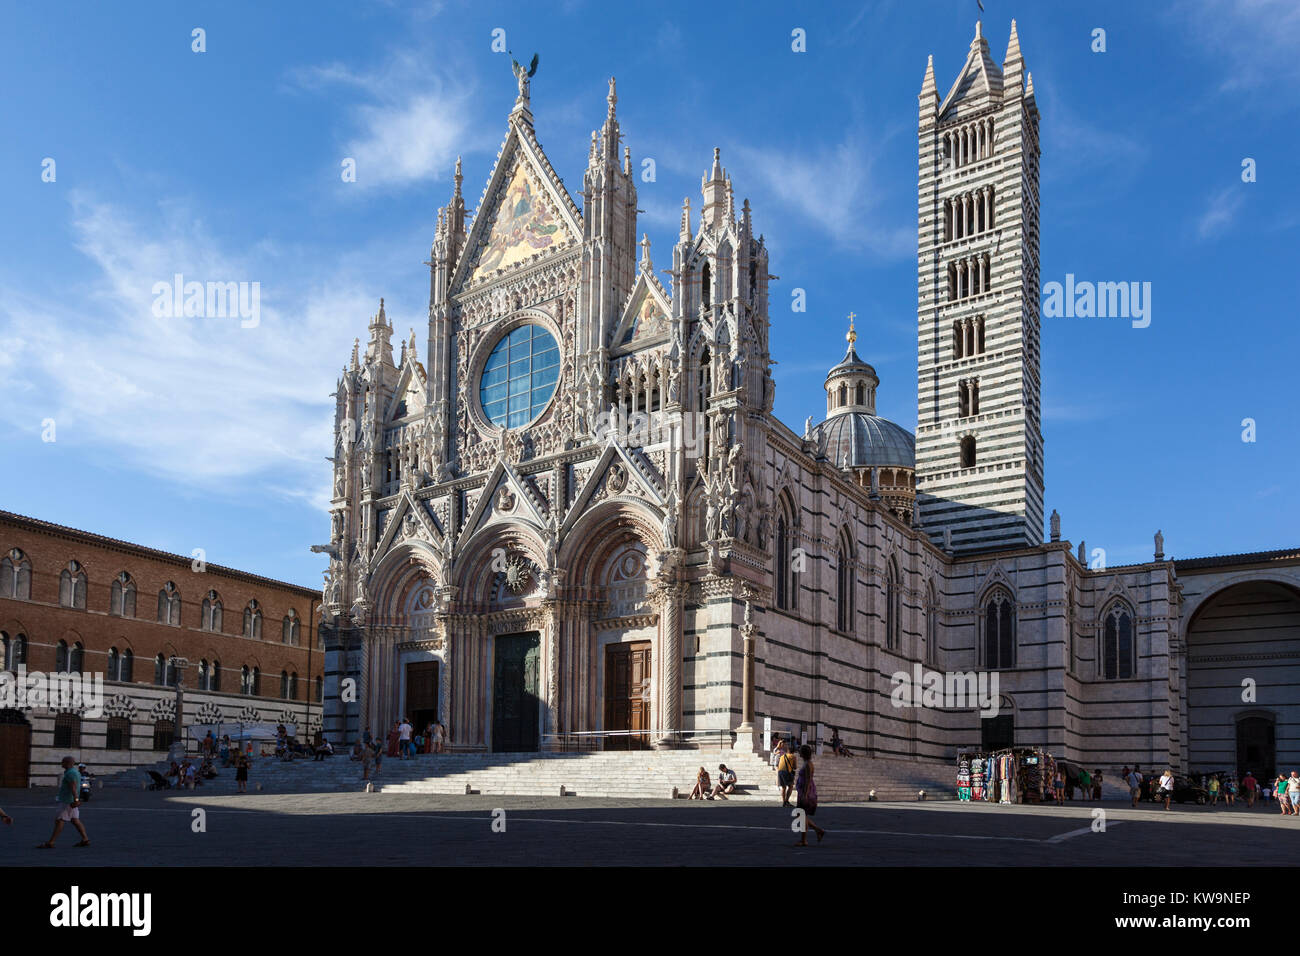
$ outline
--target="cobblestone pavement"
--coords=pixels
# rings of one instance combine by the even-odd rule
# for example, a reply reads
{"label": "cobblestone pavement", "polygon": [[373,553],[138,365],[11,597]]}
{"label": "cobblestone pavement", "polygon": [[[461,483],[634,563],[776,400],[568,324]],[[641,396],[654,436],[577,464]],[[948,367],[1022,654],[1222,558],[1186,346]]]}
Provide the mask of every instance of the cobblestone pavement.
{"label": "cobblestone pavement", "polygon": [[[144,866],[405,865],[952,865],[954,850],[983,865],[1088,865],[1179,866],[1288,864],[1300,818],[1280,816],[1273,807],[1139,809],[1120,803],[1104,803],[1106,832],[1092,830],[1094,806],[1040,807],[960,804],[823,804],[815,820],[830,831],[824,843],[797,850],[789,810],[743,798],[716,802],[364,793],[181,795],[105,790],[82,808],[93,846],[77,850],[75,832],[66,827],[54,852],[34,847],[49,836],[55,811],[52,790],[0,791],[0,805],[15,818],[14,826],[0,828],[0,860],[7,866],[46,865]],[[193,832],[195,808],[206,811],[206,832]],[[504,809],[505,832],[493,832],[494,813]]]}

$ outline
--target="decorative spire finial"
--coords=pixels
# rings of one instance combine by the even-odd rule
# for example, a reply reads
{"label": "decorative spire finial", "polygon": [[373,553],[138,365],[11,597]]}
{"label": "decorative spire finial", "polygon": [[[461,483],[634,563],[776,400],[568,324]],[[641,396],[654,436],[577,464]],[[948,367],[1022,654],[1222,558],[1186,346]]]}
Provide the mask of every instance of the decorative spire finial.
{"label": "decorative spire finial", "polygon": [[850,312],[848,317],[850,321],[850,328],[846,336],[846,338],[852,348],[855,343],[857,337],[854,324],[855,317],[855,313]]}
{"label": "decorative spire finial", "polygon": [[612,75],[609,80],[609,91],[607,96],[608,110],[608,115],[612,118],[615,114],[616,105],[618,98],[616,92],[616,79]]}

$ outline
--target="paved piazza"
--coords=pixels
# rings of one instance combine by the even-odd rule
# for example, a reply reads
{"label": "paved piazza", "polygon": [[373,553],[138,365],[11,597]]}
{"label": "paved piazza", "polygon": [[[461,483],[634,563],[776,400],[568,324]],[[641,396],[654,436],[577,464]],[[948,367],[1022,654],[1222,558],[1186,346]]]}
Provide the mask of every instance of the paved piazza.
{"label": "paved piazza", "polygon": [[[1282,817],[1273,809],[1131,809],[1120,803],[1106,805],[1107,832],[1091,832],[1091,805],[1054,808],[957,804],[823,804],[816,819],[830,831],[823,845],[796,850],[787,812],[772,804],[566,798],[343,793],[167,796],[130,790],[99,795],[83,809],[93,846],[88,850],[74,849],[75,833],[66,829],[55,852],[37,850],[34,845],[48,836],[54,814],[53,791],[0,791],[0,804],[15,818],[14,826],[0,828],[0,857],[6,865],[172,866],[181,865],[387,865],[719,865],[952,865],[954,849],[984,865],[1059,865],[1194,866],[1283,864],[1278,847],[1295,845],[1281,834],[1300,832],[1300,820]],[[206,833],[191,832],[195,807],[206,810]],[[506,832],[492,832],[495,808],[505,809]]]}

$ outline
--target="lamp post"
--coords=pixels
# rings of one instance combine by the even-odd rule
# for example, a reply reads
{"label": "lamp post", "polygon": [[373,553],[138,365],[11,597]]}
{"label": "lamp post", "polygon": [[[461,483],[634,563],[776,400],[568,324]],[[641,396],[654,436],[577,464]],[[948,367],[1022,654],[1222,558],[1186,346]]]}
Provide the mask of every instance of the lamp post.
{"label": "lamp post", "polygon": [[175,688],[176,694],[175,705],[174,748],[179,746],[181,755],[184,755],[183,726],[183,673],[189,662],[187,658],[176,656],[171,656],[168,661],[168,666],[173,669],[175,676]]}

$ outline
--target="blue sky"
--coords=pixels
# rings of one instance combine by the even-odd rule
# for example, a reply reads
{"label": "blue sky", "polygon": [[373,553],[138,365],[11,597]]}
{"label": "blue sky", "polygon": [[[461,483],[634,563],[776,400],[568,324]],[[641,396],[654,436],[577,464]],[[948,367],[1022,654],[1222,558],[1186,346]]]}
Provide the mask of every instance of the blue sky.
{"label": "blue sky", "polygon": [[[360,3],[74,3],[57,19],[40,6],[11,6],[0,46],[6,100],[0,308],[0,507],[185,554],[203,547],[209,561],[314,586],[324,563],[307,546],[325,540],[334,382],[381,295],[400,334],[414,326],[424,351],[429,244],[457,154],[464,154],[467,200],[478,203],[516,93],[508,56],[491,52],[492,30],[502,27],[516,55],[541,54],[532,103],[539,140],[571,189],[579,188],[591,132],[604,117],[607,77],[617,75],[621,124],[635,162],[655,158],[657,181],[640,184],[641,221],[659,266],[668,265],[683,196],[698,209],[699,182],[716,147],[770,248],[777,413],[793,427],[824,413],[823,372],[842,355],[846,314],[858,314],[859,351],[881,375],[879,413],[915,428],[917,96],[929,53],[943,95],[961,67],[979,14],[974,1],[810,4]],[[985,0],[984,32],[999,63],[1014,16],[1042,115],[1042,279],[1152,282],[1152,324],[1143,330],[1117,319],[1044,319],[1042,366],[1047,507],[1061,512],[1065,537],[1106,549],[1109,564],[1148,559],[1157,527],[1174,558],[1298,545],[1296,354],[1300,7],[1286,0],[1062,4]],[[152,286],[175,275],[261,283],[261,322],[154,317]],[[807,290],[807,315],[789,312],[793,288]],[[341,181],[342,158],[357,159],[357,183]],[[792,29],[807,31],[807,53],[791,52]],[[1241,182],[1244,158],[1257,161],[1257,182]],[[206,30],[206,53],[191,51],[193,28]],[[1257,441],[1242,442],[1242,419],[1256,420]],[[1106,30],[1106,52],[1092,52],[1094,28]],[[42,182],[43,159],[55,159],[55,182]],[[55,441],[41,441],[44,420],[54,419]]]}

